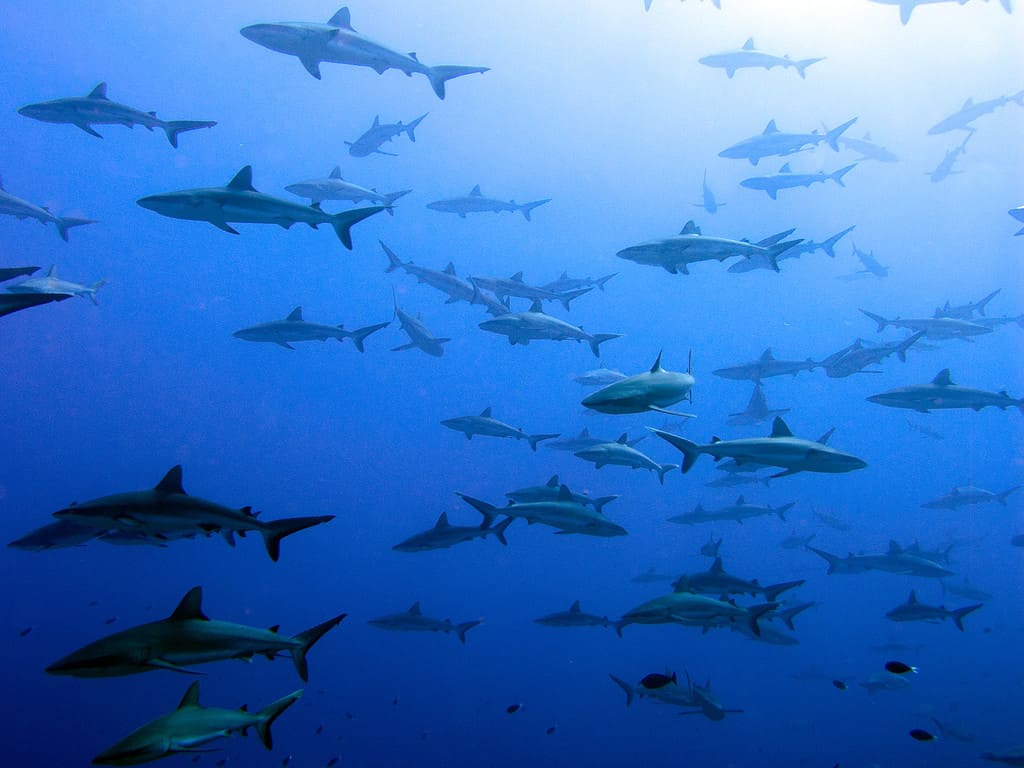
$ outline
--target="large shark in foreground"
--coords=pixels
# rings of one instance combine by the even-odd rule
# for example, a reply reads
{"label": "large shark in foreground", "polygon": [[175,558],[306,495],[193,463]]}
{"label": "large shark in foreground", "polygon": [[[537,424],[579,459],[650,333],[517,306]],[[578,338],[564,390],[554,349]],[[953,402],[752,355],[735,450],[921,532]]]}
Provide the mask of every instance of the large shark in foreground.
{"label": "large shark in foreground", "polygon": [[370,625],[389,631],[422,631],[450,633],[455,632],[460,642],[466,644],[466,633],[471,629],[481,624],[483,620],[476,620],[455,624],[449,619],[440,620],[423,615],[419,600],[405,612],[383,616],[369,621]]}
{"label": "large shark in foreground", "polygon": [[870,396],[866,399],[870,402],[890,407],[910,409],[925,413],[938,409],[971,409],[977,411],[990,406],[1004,410],[1014,405],[1024,415],[1024,398],[1013,398],[1005,391],[994,392],[956,385],[951,378],[950,369],[946,368],[939,372],[930,383],[906,386]]}
{"label": "large shark in foreground", "polygon": [[303,223],[315,229],[322,223],[330,224],[345,247],[352,250],[351,227],[364,219],[386,209],[382,206],[361,208],[336,214],[328,214],[316,204],[308,206],[259,192],[252,185],[252,166],[244,166],[224,187],[197,188],[143,197],[136,202],[142,207],[171,218],[207,222],[230,234],[239,234],[229,223],[246,223],[275,224],[287,229],[298,223]]}
{"label": "large shark in foreground", "polygon": [[146,112],[109,100],[106,94],[107,86],[104,81],[83,97],[69,97],[27,105],[17,110],[20,115],[45,122],[72,124],[91,135],[102,138],[91,126],[95,124],[111,124],[128,126],[140,125],[151,131],[156,127],[164,131],[170,144],[177,149],[179,133],[216,126],[215,121],[165,121],[157,117],[155,112]]}
{"label": "large shark in foreground", "polygon": [[415,73],[426,75],[438,98],[444,99],[446,81],[469,74],[487,72],[488,67],[460,66],[428,66],[420,62],[415,53],[400,53],[359,33],[352,27],[349,9],[343,6],[326,24],[310,22],[287,22],[256,24],[243,28],[240,32],[242,36],[268,49],[297,57],[309,73],[317,79],[321,79],[320,62],[329,62],[368,67],[381,74],[390,69],[396,69],[411,77]]}
{"label": "large shark in foreground", "polygon": [[250,727],[255,729],[263,746],[269,751],[272,747],[271,726],[278,717],[301,697],[302,691],[298,690],[272,703],[260,711],[250,713],[245,706],[238,709],[224,709],[203,707],[199,702],[199,682],[190,685],[176,710],[141,727],[94,758],[92,764],[117,766],[136,765],[179,754],[195,754],[197,758],[204,752],[212,751],[202,747],[209,742],[238,733],[245,735]]}
{"label": "large shark in foreground", "polygon": [[954,130],[964,130],[973,132],[974,128],[971,123],[983,115],[990,113],[1012,101],[1019,106],[1024,106],[1024,89],[1014,94],[1001,96],[990,100],[975,103],[971,97],[967,99],[960,110],[938,122],[927,131],[930,136]]}
{"label": "large shark in foreground", "polygon": [[773,55],[756,49],[753,37],[748,39],[740,49],[704,56],[697,61],[709,67],[722,68],[730,79],[735,75],[736,71],[742,68],[764,68],[769,70],[777,66],[784,68],[792,67],[796,70],[801,79],[805,78],[805,70],[813,64],[823,60],[823,58],[812,58],[793,61],[788,55],[782,56]]}
{"label": "large shark in foreground", "polygon": [[48,222],[54,224],[60,237],[66,242],[68,241],[68,230],[73,227],[96,223],[95,220],[80,218],[55,216],[44,206],[38,206],[15,196],[6,191],[1,178],[0,180],[0,215],[12,216],[20,220],[28,218],[35,219],[45,226]]}
{"label": "large shark in foreground", "polygon": [[673,416],[694,417],[690,414],[671,411],[666,408],[688,398],[692,401],[692,388],[695,382],[692,371],[692,353],[686,373],[666,371],[661,364],[662,355],[660,351],[650,370],[615,382],[592,394],[582,401],[583,407],[606,414],[627,414],[651,412],[659,412]]}
{"label": "large shark in foreground", "polygon": [[236,331],[233,336],[242,340],[273,343],[288,349],[294,349],[291,343],[314,340],[323,341],[333,337],[341,343],[347,338],[351,338],[358,351],[363,352],[365,339],[373,333],[386,327],[391,323],[381,323],[351,331],[345,330],[344,325],[332,326],[308,322],[303,319],[302,307],[297,307],[283,320],[270,321]]}

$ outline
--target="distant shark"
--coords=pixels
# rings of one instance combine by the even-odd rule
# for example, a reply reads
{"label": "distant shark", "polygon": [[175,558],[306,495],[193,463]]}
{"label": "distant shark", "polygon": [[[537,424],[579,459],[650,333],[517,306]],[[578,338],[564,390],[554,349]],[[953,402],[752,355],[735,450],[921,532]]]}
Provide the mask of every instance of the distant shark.
{"label": "distant shark", "polygon": [[730,80],[735,75],[736,71],[742,68],[764,68],[769,70],[777,66],[784,68],[795,68],[801,79],[805,78],[806,68],[825,59],[821,57],[794,61],[787,56],[778,56],[757,50],[753,38],[749,38],[740,49],[704,56],[698,60],[700,64],[710,67],[723,69]]}
{"label": "distant shark", "polygon": [[547,203],[551,199],[544,199],[518,205],[515,201],[505,201],[484,196],[481,191],[480,186],[476,185],[467,195],[443,199],[428,203],[426,207],[436,211],[456,214],[461,218],[465,218],[467,214],[474,213],[491,212],[495,213],[506,212],[520,212],[527,221],[531,221],[531,211],[536,208]]}
{"label": "distant shark", "polygon": [[44,206],[37,206],[13,195],[6,191],[1,178],[0,180],[0,215],[8,215],[22,220],[28,218],[36,219],[43,225],[50,223],[54,224],[62,240],[68,242],[68,230],[74,227],[97,223],[95,220],[80,218],[55,216]]}
{"label": "distant shark", "polygon": [[358,351],[364,352],[364,341],[370,335],[388,326],[391,323],[381,323],[351,331],[345,330],[344,325],[332,326],[308,322],[303,319],[302,307],[296,307],[285,319],[263,323],[236,331],[233,336],[242,340],[273,343],[288,349],[294,349],[291,343],[312,340],[324,341],[333,337],[341,343],[347,338],[351,338]]}

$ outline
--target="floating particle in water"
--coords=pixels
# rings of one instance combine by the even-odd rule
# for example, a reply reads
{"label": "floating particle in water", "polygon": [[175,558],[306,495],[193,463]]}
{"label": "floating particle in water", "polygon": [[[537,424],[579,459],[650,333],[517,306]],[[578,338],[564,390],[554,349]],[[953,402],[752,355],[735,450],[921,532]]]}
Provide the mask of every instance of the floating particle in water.
{"label": "floating particle in water", "polygon": [[281,765],[285,768],[290,764],[293,758],[290,754],[282,759],[282,761]]}
{"label": "floating particle in water", "polygon": [[910,666],[900,661],[890,661],[885,664],[885,669],[889,672],[895,674],[917,673],[918,669],[916,667]]}
{"label": "floating particle in water", "polygon": [[321,735],[324,729],[324,724],[320,723],[317,727],[315,731],[316,735]]}
{"label": "floating particle in water", "polygon": [[847,685],[844,681],[837,679],[832,680],[832,685],[836,688],[840,690],[847,690]]}
{"label": "floating particle in water", "polygon": [[934,741],[936,737],[927,731],[920,729],[912,729],[909,733],[912,738],[918,741]]}
{"label": "floating particle in water", "polygon": [[29,635],[33,630],[33,626],[28,626],[23,629],[19,632],[19,636],[23,638]]}
{"label": "floating particle in water", "polygon": [[99,605],[99,601],[97,600],[91,600],[86,606],[90,608],[95,607]]}
{"label": "floating particle in water", "polygon": [[112,616],[105,620],[105,625],[110,625],[116,622],[117,620],[117,616]]}
{"label": "floating particle in water", "polygon": [[506,712],[509,714],[514,714],[520,710],[523,705],[516,703],[510,705],[506,707]]}
{"label": "floating particle in water", "polygon": [[326,764],[327,768],[337,765],[341,757],[335,756],[330,759]]}
{"label": "floating particle in water", "polygon": [[546,729],[546,735],[550,736],[554,734],[556,731],[556,726],[551,726]]}
{"label": "floating particle in water", "polygon": [[352,713],[351,712],[347,712],[346,711],[345,716],[347,720],[352,720],[354,717]]}
{"label": "floating particle in water", "polygon": [[223,758],[219,760],[214,764],[219,768],[223,768],[228,762],[228,758]]}

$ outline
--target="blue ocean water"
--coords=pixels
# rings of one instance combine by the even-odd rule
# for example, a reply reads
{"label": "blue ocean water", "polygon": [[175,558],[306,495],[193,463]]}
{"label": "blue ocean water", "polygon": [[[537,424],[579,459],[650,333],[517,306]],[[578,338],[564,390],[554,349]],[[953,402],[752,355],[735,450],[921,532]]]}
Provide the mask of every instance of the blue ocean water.
{"label": "blue ocean water", "polygon": [[[548,312],[593,332],[624,334],[602,346],[601,363],[631,374],[648,369],[661,349],[666,368],[683,371],[693,351],[695,419],[666,426],[696,441],[768,434],[769,426],[728,427],[752,387],[711,374],[772,349],[780,359],[821,359],[858,338],[882,339],[860,308],[888,317],[929,317],[942,303],[963,304],[1000,289],[987,314],[1013,317],[1024,311],[1017,223],[1005,213],[1021,201],[1023,110],[1011,102],[980,118],[955,176],[934,184],[925,176],[965,134],[926,135],[929,127],[964,104],[1021,90],[1022,19],[992,3],[923,5],[904,27],[896,9],[863,0],[653,1],[562,2],[351,2],[353,27],[427,63],[485,65],[491,70],[451,81],[441,102],[423,77],[324,63],[318,82],[298,62],[240,37],[244,25],[281,20],[325,21],[338,9],[318,2],[127,4],[7,3],[0,28],[2,175],[6,191],[66,215],[98,219],[61,239],[34,221],[0,220],[1,266],[52,265],[73,282],[108,281],[92,304],[77,298],[2,317],[5,446],[0,467],[0,532],[11,542],[72,502],[151,486],[178,463],[188,492],[273,518],[335,514],[334,521],[286,539],[275,564],[252,533],[230,549],[219,536],[152,547],[87,546],[39,552],[4,549],[5,765],[83,765],[128,732],[175,707],[192,678],[169,672],[89,680],[46,675],[46,665],[103,634],[167,616],[189,588],[202,584],[209,616],[295,634],[343,611],[349,616],[311,651],[304,698],[275,724],[272,754],[254,738],[217,741],[197,764],[324,766],[464,765],[963,766],[1024,741],[1014,702],[1024,681],[1016,661],[1022,552],[1008,541],[1024,530],[1021,494],[999,504],[933,511],[919,505],[968,482],[997,492],[1021,482],[1021,419],[1016,409],[912,413],[864,402],[874,392],[929,380],[947,366],[959,383],[1024,396],[1020,328],[1012,322],[972,342],[954,340],[880,364],[880,373],[831,380],[821,370],[765,380],[767,398],[800,437],[836,429],[831,445],[867,460],[867,469],[842,475],[801,474],[735,490],[704,487],[720,473],[704,458],[686,476],[594,467],[564,453],[483,437],[468,441],[438,422],[492,407],[495,417],[535,433],[638,435],[667,417],[584,415],[574,376],[599,365],[586,344],[535,341],[524,348],[476,328],[487,316],[387,267],[378,239],[407,261],[464,275],[524,275],[528,282],[619,273],[605,287]],[[552,630],[532,620],[581,600],[584,610],[614,618],[669,587],[630,581],[651,567],[673,576],[707,569],[699,548],[720,535],[728,572],[769,583],[806,578],[793,599],[818,603],[797,619],[796,647],[761,644],[732,631],[673,626]],[[413,189],[393,210],[355,225],[351,253],[325,228],[238,225],[239,236],[143,210],[135,199],[172,190],[222,185],[249,163],[257,190],[286,197],[285,185],[341,168],[346,179],[383,191]],[[543,483],[555,473],[576,491],[622,497],[606,508],[628,537],[553,536],[550,528],[514,522],[505,548],[494,537],[431,553],[396,553],[390,547],[447,514],[455,524],[480,522],[455,491],[503,505],[505,491]],[[929,604],[965,605],[934,580],[887,573],[831,576],[815,554],[778,547],[793,529],[831,553],[883,552],[891,541],[953,548],[951,570],[994,595],[960,633],[950,624],[894,624],[883,616],[913,589]],[[691,218],[707,233],[756,241],[787,228],[817,242],[855,224],[832,260],[820,252],[744,275],[706,261],[682,276],[615,258],[621,248],[676,233]],[[774,121],[786,132],[835,126],[857,116],[850,137],[870,136],[900,156],[895,164],[861,161],[845,180],[766,196],[738,185],[789,160],[797,172],[833,171],[858,157],[821,148],[752,165],[717,153]],[[307,320],[355,328],[389,320],[395,291],[400,305],[449,342],[442,358],[389,350],[407,341],[395,324],[368,339],[362,355],[349,342],[299,343],[294,351],[232,339],[233,331],[303,309]],[[104,80],[111,98],[170,119],[217,120],[216,127],[183,134],[175,151],[159,131],[96,125],[103,138],[18,116],[22,104],[87,93]],[[200,666],[204,704],[259,707],[301,686],[287,658]],[[744,711],[716,723],[647,699],[626,704],[609,673],[632,682],[667,668],[710,682],[725,706]],[[798,59],[825,56],[800,79],[792,70],[740,70],[733,79],[696,61],[753,37],[759,48]],[[486,620],[461,646],[453,635],[381,632],[366,622],[420,601],[428,616]],[[755,503],[797,503],[784,522],[774,518],[687,527],[665,522],[670,515],[732,502],[740,492]],[[532,214],[441,214],[425,205],[479,186],[496,199],[552,200]],[[407,122],[427,112],[413,143],[402,135],[383,148],[399,156],[349,157],[346,146],[374,122]],[[859,686],[893,656],[921,668],[905,690],[869,694]],[[851,242],[891,268],[884,279],[839,280],[858,269]],[[638,446],[659,462],[680,462],[679,452],[651,436]],[[704,172],[724,208],[712,215],[698,208]],[[939,733],[930,716],[975,738],[969,744]],[[843,518],[847,532],[822,525],[813,510]],[[909,729],[930,728],[937,742],[912,741]],[[921,647],[878,651],[885,642]]]}

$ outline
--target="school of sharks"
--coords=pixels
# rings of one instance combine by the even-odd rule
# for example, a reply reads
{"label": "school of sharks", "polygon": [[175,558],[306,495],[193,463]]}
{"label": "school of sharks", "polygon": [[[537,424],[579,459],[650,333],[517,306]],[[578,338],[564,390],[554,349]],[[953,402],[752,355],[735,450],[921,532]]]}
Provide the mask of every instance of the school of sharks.
{"label": "school of sharks", "polygon": [[[1019,365],[1024,316],[1017,285],[986,273],[985,258],[959,228],[989,228],[1011,262],[1024,219],[1020,156],[1008,149],[1003,165],[971,168],[970,160],[1024,123],[1024,88],[999,93],[985,82],[935,84],[949,110],[903,120],[904,135],[877,132],[857,100],[812,122],[774,98],[747,106],[744,129],[708,113],[746,81],[798,95],[844,57],[809,38],[793,54],[766,44],[772,30],[751,29],[731,48],[677,49],[713,86],[693,115],[718,149],[691,159],[697,174],[671,170],[676,222],[631,213],[624,198],[599,213],[587,238],[569,232],[580,218],[538,174],[511,158],[520,136],[488,137],[499,156],[467,178],[453,148],[472,137],[475,104],[511,74],[483,55],[421,56],[386,33],[395,8],[365,3],[297,21],[233,9],[239,28],[219,37],[286,82],[341,101],[360,131],[343,134],[317,115],[290,114],[272,129],[285,148],[263,149],[218,113],[162,108],[119,73],[76,62],[28,101],[3,103],[19,133],[110,154],[157,151],[137,172],[113,161],[69,173],[55,153],[31,180],[5,168],[0,190],[0,323],[10,344],[51,346],[87,313],[148,296],[115,294],[120,276],[91,273],[87,249],[101,249],[103,229],[129,226],[185,262],[201,249],[220,265],[197,271],[184,292],[209,281],[203,311],[230,307],[237,324],[170,332],[180,318],[139,325],[123,353],[152,375],[189,380],[172,404],[100,397],[95,407],[122,438],[100,448],[67,420],[90,410],[88,371],[51,370],[57,359],[16,350],[3,365],[9,408],[77,405],[46,428],[75,435],[81,470],[49,472],[44,487],[20,488],[14,472],[0,476],[10,579],[23,567],[40,568],[38,601],[55,611],[88,588],[90,567],[115,569],[58,628],[9,608],[7,655],[22,659],[7,698],[41,685],[92,701],[51,717],[44,730],[56,744],[74,739],[77,764],[136,765],[170,757],[201,765],[507,765],[534,762],[677,765],[694,739],[698,765],[1024,765],[1024,727],[985,728],[1020,692],[989,690],[988,710],[961,705],[963,681],[946,676],[964,659],[952,646],[1020,630],[1002,609],[1020,587],[995,571],[1024,548]],[[937,216],[929,226],[952,229],[913,249],[918,265],[865,225],[864,201],[848,202],[869,167],[878,206],[889,196],[941,195],[976,173],[1013,178],[1019,198]],[[853,12],[894,30],[969,13],[982,28],[1017,23],[1012,0],[845,0]],[[419,695],[441,719],[389,758],[389,721],[330,703],[354,665],[366,677],[359,690],[396,710]],[[642,29],[727,21],[741,1],[619,0],[615,13]],[[148,409],[188,423],[192,407],[225,416],[166,440],[129,431]],[[246,416],[277,446],[230,481],[225,468],[245,463],[227,424]],[[328,387],[332,406],[295,430],[271,412]],[[926,147],[936,166],[915,168],[916,190],[880,182],[910,146]],[[394,170],[413,154],[434,155],[439,193],[424,193]],[[597,708],[578,720],[524,693],[533,662],[552,699]],[[317,167],[291,163],[287,146],[308,140],[307,127],[331,136]],[[105,181],[121,209],[73,198],[76,173]],[[471,731],[489,714],[516,731],[492,755]],[[215,392],[237,358],[255,400],[222,400]],[[799,726],[756,720],[805,695],[814,698]],[[416,419],[365,436],[354,426],[384,419],[398,398]],[[271,253],[282,283],[219,253]],[[11,437],[7,466],[51,463]],[[398,80],[409,106],[374,102],[374,88]],[[311,373],[277,376],[316,357],[332,366],[330,382]],[[284,505],[270,487],[298,485],[308,471],[317,483]],[[325,313],[330,292],[349,292],[347,323]],[[858,744],[824,736],[854,722],[871,730]],[[412,4],[425,47],[440,17]],[[618,183],[599,169],[575,182],[602,191]],[[340,569],[358,547],[360,570],[324,578],[323,562]],[[525,660],[525,666],[487,684],[484,668]],[[514,3],[474,9],[499,25]],[[350,445],[335,456],[320,442],[341,431]],[[131,687],[135,679],[168,681],[176,693]],[[884,287],[920,269],[914,292]],[[213,90],[229,75],[211,66],[202,85]],[[439,131],[446,110],[457,110],[462,126]],[[188,439],[223,441],[206,457]],[[193,368],[183,350],[222,361]],[[978,355],[997,355],[1011,367],[991,370]],[[952,267],[931,256],[946,247],[958,253]],[[545,650],[574,664],[540,666]],[[345,78],[366,76],[361,89],[346,93]],[[256,74],[232,87],[263,89]],[[19,648],[40,641],[46,660]],[[476,260],[474,238],[494,239]],[[164,291],[157,268],[146,292]],[[788,0],[771,0],[784,23]]]}

